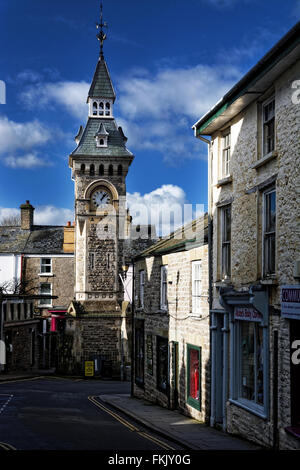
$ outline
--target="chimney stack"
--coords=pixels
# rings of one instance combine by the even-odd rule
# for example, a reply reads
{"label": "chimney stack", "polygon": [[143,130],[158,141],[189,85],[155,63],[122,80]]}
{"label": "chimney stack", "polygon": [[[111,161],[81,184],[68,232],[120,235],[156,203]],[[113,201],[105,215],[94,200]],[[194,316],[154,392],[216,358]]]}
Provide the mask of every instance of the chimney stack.
{"label": "chimney stack", "polygon": [[26,230],[31,230],[31,229],[33,225],[33,214],[35,209],[30,203],[28,199],[24,205],[23,203],[20,207],[21,213],[21,229]]}

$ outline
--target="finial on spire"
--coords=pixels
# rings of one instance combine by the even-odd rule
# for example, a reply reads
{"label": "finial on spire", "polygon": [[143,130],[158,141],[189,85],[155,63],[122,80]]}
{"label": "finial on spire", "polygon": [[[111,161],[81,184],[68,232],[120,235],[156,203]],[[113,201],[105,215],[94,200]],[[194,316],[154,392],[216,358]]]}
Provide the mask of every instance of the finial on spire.
{"label": "finial on spire", "polygon": [[103,5],[101,0],[100,7],[100,23],[97,23],[96,25],[97,29],[100,29],[100,31],[97,35],[97,37],[100,43],[100,58],[103,59],[104,59],[103,50],[103,45],[104,41],[106,38],[107,37],[103,30],[104,27],[108,28],[107,27],[107,22],[103,21],[103,14],[102,9],[103,11]]}

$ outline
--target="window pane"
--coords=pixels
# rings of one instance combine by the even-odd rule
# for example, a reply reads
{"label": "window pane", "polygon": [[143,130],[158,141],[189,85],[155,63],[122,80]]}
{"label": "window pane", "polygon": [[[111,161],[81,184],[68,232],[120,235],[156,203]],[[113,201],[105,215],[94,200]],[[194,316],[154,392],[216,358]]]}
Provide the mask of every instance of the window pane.
{"label": "window pane", "polygon": [[46,258],[42,258],[41,261],[41,273],[51,273],[51,259]]}
{"label": "window pane", "polygon": [[258,325],[256,325],[256,365],[257,399],[257,403],[263,405],[264,401],[263,384],[263,328]]}
{"label": "window pane", "polygon": [[199,400],[200,381],[199,368],[199,351],[196,349],[189,349],[189,396],[195,400]]}
{"label": "window pane", "polygon": [[254,336],[255,332],[254,330],[255,324],[252,322],[242,321],[240,322],[241,326],[241,393],[242,397],[248,400],[254,400],[254,394],[255,367],[255,359]]}
{"label": "window pane", "polygon": [[270,232],[275,231],[276,217],[276,202],[275,191],[271,192],[273,193],[268,193],[266,196],[266,232]]}

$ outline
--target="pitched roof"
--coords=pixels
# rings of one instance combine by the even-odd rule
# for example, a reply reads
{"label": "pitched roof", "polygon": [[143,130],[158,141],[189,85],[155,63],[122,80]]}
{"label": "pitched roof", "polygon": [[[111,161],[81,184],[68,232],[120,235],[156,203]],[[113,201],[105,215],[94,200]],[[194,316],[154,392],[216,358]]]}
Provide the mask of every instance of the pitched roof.
{"label": "pitched roof", "polygon": [[140,253],[136,258],[152,256],[157,256],[165,254],[188,250],[208,243],[208,215],[206,214],[181,227],[169,235],[163,238]]}
{"label": "pitched roof", "polygon": [[[127,156],[133,157],[132,153],[125,146],[126,141],[122,129],[117,127],[116,121],[114,119],[88,118],[87,124],[77,147],[70,155],[74,156],[78,155],[95,156],[129,157]],[[95,137],[102,123],[105,125],[105,129],[108,133],[108,147],[97,147]]]}
{"label": "pitched roof", "polygon": [[65,253],[63,249],[64,237],[64,226],[33,226],[31,231],[27,230],[24,230],[17,226],[13,227],[8,227],[2,226],[0,229],[0,253],[13,253],[36,254],[61,254]]}
{"label": "pitched roof", "polygon": [[90,89],[89,88],[88,98],[94,98],[98,99],[103,98],[111,99],[114,101],[116,97],[115,93],[110,77],[107,65],[104,59],[100,57],[97,63],[95,71]]}

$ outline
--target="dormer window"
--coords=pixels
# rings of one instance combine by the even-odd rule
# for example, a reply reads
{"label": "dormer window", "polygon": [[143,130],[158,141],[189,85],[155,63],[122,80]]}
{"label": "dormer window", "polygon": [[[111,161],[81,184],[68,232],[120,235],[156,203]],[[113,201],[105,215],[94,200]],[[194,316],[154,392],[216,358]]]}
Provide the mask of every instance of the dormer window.
{"label": "dormer window", "polygon": [[98,147],[107,147],[108,145],[108,138],[109,134],[106,129],[103,123],[101,121],[98,131],[95,135],[96,145]]}
{"label": "dormer window", "polygon": [[90,100],[90,111],[89,115],[92,117],[112,117],[112,100],[98,100],[92,99],[94,100]]}

